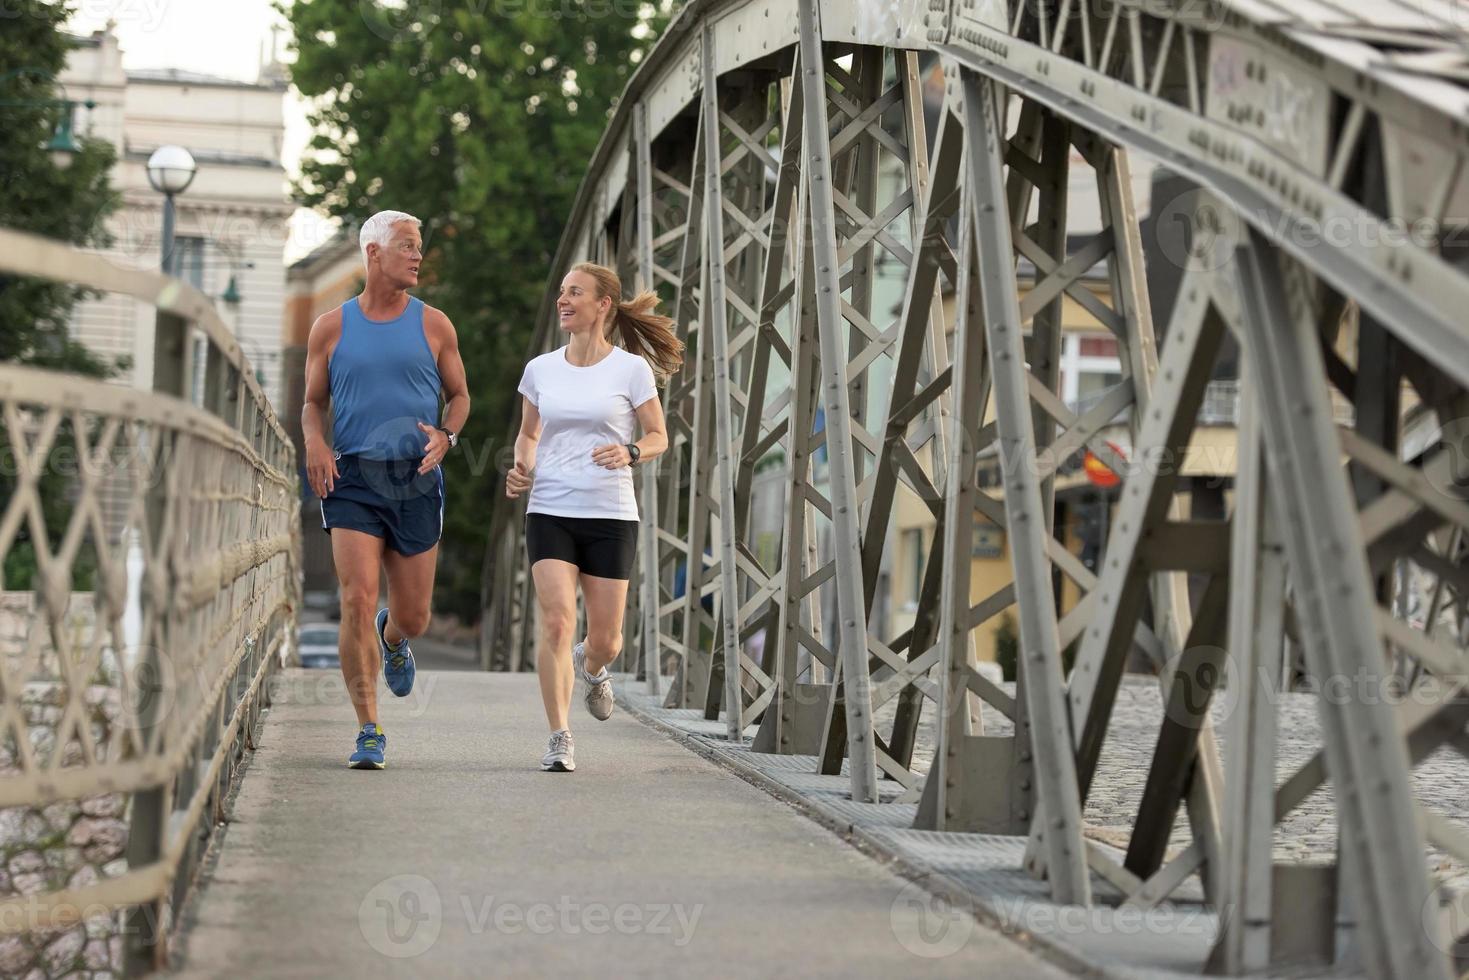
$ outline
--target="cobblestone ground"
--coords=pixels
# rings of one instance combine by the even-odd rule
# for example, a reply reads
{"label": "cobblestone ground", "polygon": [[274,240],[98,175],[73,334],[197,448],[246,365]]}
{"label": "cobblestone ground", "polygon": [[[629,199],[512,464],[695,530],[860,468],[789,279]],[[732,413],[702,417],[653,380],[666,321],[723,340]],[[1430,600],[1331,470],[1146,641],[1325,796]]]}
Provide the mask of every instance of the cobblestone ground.
{"label": "cobblestone ground", "polygon": [[[1087,835],[1125,848],[1141,799],[1164,711],[1157,679],[1150,676],[1130,675],[1122,683],[1086,809]],[[1332,791],[1329,783],[1313,793],[1276,828],[1274,859],[1281,862],[1324,864],[1334,863],[1337,835]],[[1412,779],[1419,802],[1462,825],[1469,826],[1469,761],[1445,746],[1416,766]],[[1322,745],[1315,695],[1285,694],[1278,696],[1276,785],[1303,766]],[[1424,857],[1433,876],[1455,892],[1469,887],[1469,866],[1431,847]],[[933,704],[926,703],[916,749],[914,769],[926,773],[934,751]],[[1210,709],[1222,756],[1224,748],[1225,723],[1233,701],[1216,697]],[[984,709],[984,734],[1010,734],[1010,721],[992,709]],[[1182,848],[1190,842],[1186,816],[1181,808],[1171,836],[1171,847]],[[895,705],[892,701],[876,713],[880,733],[891,727]],[[1013,684],[1001,685],[1013,695]]]}

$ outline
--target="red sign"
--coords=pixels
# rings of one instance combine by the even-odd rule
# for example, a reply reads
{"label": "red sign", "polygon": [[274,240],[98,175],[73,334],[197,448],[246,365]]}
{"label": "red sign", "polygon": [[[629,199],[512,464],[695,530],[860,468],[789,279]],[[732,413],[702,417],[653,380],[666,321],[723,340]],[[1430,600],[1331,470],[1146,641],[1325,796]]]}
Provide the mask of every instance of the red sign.
{"label": "red sign", "polygon": [[[1084,454],[1083,468],[1088,479],[1095,485],[1102,488],[1110,488],[1121,484],[1121,477],[1089,449]],[[1125,460],[1125,456],[1117,445],[1108,441],[1108,446],[1116,455],[1120,459]]]}

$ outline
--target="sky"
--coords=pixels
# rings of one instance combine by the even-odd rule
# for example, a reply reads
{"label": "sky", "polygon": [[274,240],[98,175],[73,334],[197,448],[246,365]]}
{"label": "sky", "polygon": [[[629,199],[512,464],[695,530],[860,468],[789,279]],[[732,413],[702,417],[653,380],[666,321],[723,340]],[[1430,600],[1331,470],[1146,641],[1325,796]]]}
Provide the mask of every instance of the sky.
{"label": "sky", "polygon": [[[275,45],[284,57],[288,33],[282,17],[273,9],[271,0],[72,0],[74,13],[67,29],[82,35],[102,28],[110,18],[114,22],[126,69],[175,68],[254,82],[272,43],[272,27],[276,28]],[[285,95],[285,134],[282,157],[288,176],[297,174],[301,152],[309,136],[304,105],[293,88]],[[331,234],[329,221],[299,208],[292,221],[292,235],[285,254],[288,262],[300,257]]]}

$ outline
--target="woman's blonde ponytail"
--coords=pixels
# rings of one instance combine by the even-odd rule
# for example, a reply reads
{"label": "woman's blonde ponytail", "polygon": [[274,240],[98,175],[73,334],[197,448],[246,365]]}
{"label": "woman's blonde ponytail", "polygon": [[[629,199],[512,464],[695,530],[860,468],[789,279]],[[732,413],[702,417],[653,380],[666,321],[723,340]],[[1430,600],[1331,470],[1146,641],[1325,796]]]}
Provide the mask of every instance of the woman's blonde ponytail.
{"label": "woman's blonde ponytail", "polygon": [[607,267],[590,263],[580,263],[573,268],[596,279],[599,297],[606,296],[612,298],[611,328],[615,330],[624,348],[647,359],[661,383],[678,371],[682,364],[684,346],[674,332],[675,321],[670,317],[654,312],[660,300],[654,291],[645,290],[626,302],[621,301],[621,285],[616,273]]}

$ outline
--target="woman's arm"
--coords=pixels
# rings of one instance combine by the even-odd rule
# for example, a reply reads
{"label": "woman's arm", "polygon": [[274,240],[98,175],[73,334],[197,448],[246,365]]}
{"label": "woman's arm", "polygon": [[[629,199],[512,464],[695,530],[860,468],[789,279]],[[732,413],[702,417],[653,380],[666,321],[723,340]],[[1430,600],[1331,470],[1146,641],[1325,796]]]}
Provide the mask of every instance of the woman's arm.
{"label": "woman's arm", "polygon": [[[659,397],[652,397],[642,403],[636,410],[636,415],[644,435],[633,444],[638,446],[641,461],[649,461],[666,451],[668,447],[664,416]],[[594,449],[592,456],[594,464],[609,469],[615,469],[631,465],[631,455],[626,444],[605,444]]]}
{"label": "woman's arm", "polygon": [[668,447],[665,419],[660,398],[654,397],[649,399],[636,409],[637,418],[644,435],[635,442],[640,452],[640,461],[648,461],[664,453]]}
{"label": "woman's arm", "polygon": [[506,495],[513,500],[530,487],[535,466],[539,440],[542,426],[537,407],[527,397],[523,396],[521,425],[514,446],[514,465],[506,477]]}

